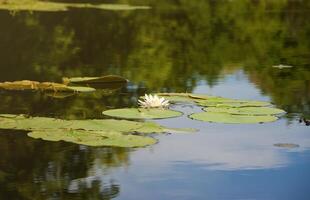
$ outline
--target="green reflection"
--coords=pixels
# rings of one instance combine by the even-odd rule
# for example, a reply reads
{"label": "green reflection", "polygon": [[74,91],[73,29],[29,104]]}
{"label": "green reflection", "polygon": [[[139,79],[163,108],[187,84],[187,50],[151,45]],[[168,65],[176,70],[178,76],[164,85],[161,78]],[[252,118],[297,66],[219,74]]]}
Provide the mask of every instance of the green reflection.
{"label": "green reflection", "polygon": [[[0,199],[7,199],[75,199],[110,199],[116,197],[119,193],[120,187],[113,179],[101,177],[97,177],[95,173],[101,171],[107,173],[116,167],[128,165],[128,150],[124,148],[90,148],[82,146],[60,143],[43,142],[27,138],[24,133],[1,130],[0,143],[0,149],[2,153],[0,160]],[[21,134],[17,137],[13,135]],[[92,177],[85,181],[87,177]]]}
{"label": "green reflection", "polygon": [[[113,73],[123,75],[136,84],[147,87],[150,91],[170,91],[191,92],[199,80],[206,80],[209,85],[215,85],[221,73],[226,73],[237,67],[244,67],[253,82],[259,86],[264,94],[270,95],[275,103],[290,111],[309,113],[309,70],[310,40],[308,36],[310,27],[308,10],[310,6],[308,1],[247,1],[243,0],[231,2],[223,1],[192,1],[180,0],[174,3],[168,3],[164,1],[149,1],[148,3],[153,9],[148,11],[126,12],[109,12],[90,10],[76,10],[51,14],[20,12],[12,16],[9,12],[1,11],[0,16],[1,31],[0,36],[0,52],[3,58],[0,62],[0,80],[8,80],[29,79],[58,81],[64,76],[95,76]],[[296,67],[289,70],[277,70],[270,67],[279,64],[288,64]],[[111,3],[133,3],[140,5],[143,1],[97,1]]]}

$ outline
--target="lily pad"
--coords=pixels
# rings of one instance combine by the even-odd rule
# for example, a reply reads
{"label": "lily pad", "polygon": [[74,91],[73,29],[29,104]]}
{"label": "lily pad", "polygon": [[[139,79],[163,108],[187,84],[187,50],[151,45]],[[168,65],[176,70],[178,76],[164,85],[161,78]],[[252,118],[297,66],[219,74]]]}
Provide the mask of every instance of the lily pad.
{"label": "lily pad", "polygon": [[158,96],[176,96],[189,97],[189,95],[192,93],[157,93]]}
{"label": "lily pad", "polygon": [[73,83],[78,83],[76,84],[85,83],[83,84],[88,83],[124,83],[128,82],[127,79],[124,78],[120,76],[114,75],[106,75],[108,76],[94,77],[83,77],[63,78],[63,80],[64,84]]}
{"label": "lily pad", "polygon": [[204,112],[203,112],[201,113],[195,113],[189,116],[191,118],[197,120],[210,122],[223,123],[242,124],[261,123],[268,122],[272,122],[277,120],[278,118],[274,116],[268,116],[270,115],[262,116],[255,116],[239,115],[235,115],[227,113]]}
{"label": "lily pad", "polygon": [[98,131],[111,131],[124,132],[128,133],[133,132],[147,133],[154,132],[164,132],[165,128],[155,123],[151,122],[139,122],[124,120],[107,119],[87,120],[65,120],[52,118],[42,117],[29,117],[22,115],[0,114],[0,128],[5,129],[31,130],[53,130],[58,129],[75,130]]}
{"label": "lily pad", "polygon": [[208,100],[200,100],[196,101],[198,105],[206,107],[233,107],[237,108],[244,107],[258,107],[269,106],[272,105],[268,102],[256,101],[235,100],[233,99],[219,98],[212,98]]}
{"label": "lily pad", "polygon": [[159,95],[160,97],[164,97],[165,99],[170,100],[168,101],[173,103],[177,102],[181,102],[183,103],[185,102],[194,103],[194,100],[191,98],[184,96],[163,96]]}
{"label": "lily pad", "polygon": [[8,0],[4,3],[0,3],[0,9],[16,11],[35,11],[48,12],[67,11],[71,8],[89,8],[107,10],[129,10],[146,9],[150,9],[150,7],[148,6],[134,6],[126,4],[101,4],[79,3],[73,3],[51,2],[47,1],[27,0]]}
{"label": "lily pad", "polygon": [[144,121],[143,126],[140,126],[142,127],[137,129],[134,131],[141,133],[162,133],[169,129],[167,129],[161,126],[156,123],[152,122],[145,122]]}
{"label": "lily pad", "polygon": [[214,96],[202,94],[182,93],[158,93],[159,96],[162,96],[169,100],[173,102],[196,102],[198,105],[206,107],[247,107],[251,106],[252,107],[269,106],[272,105],[268,102],[256,101],[250,101],[233,99]]}
{"label": "lily pad", "polygon": [[191,94],[190,92],[189,97],[190,97],[194,99],[201,99],[206,100],[211,99],[220,98],[220,97],[208,95],[202,94]]}
{"label": "lily pad", "polygon": [[285,111],[280,109],[267,107],[244,107],[234,108],[228,107],[230,108],[222,107],[208,107],[203,109],[204,110],[208,112],[225,113],[227,113],[237,115],[274,115],[281,114],[285,113]]}
{"label": "lily pad", "polygon": [[0,129],[11,129],[31,131],[28,135],[34,138],[40,138],[51,141],[57,141],[61,140],[74,143],[95,146],[109,146],[132,147],[144,146],[156,143],[155,139],[148,137],[137,136],[132,134],[136,132],[141,133],[160,133],[164,132],[168,129],[153,122],[139,122],[124,120],[105,119],[91,120],[65,120],[43,117],[28,117],[24,115],[0,114]]}
{"label": "lily pad", "polygon": [[212,96],[200,94],[184,93],[158,93],[157,95],[164,97],[170,101],[175,102],[189,102],[191,103],[196,101],[209,99],[212,98],[217,98],[216,96]]}
{"label": "lily pad", "polygon": [[4,82],[0,83],[0,89],[13,90],[41,90],[45,91],[64,92],[91,92],[95,91],[95,89],[90,87],[78,87],[68,86],[64,84],[57,83],[51,82],[41,82],[26,80],[21,80],[23,81]]}
{"label": "lily pad", "polygon": [[276,65],[272,66],[273,68],[282,69],[293,68],[293,66],[280,64],[281,65]]}
{"label": "lily pad", "polygon": [[29,136],[36,139],[41,139],[49,141],[63,141],[90,146],[106,146],[129,147],[141,147],[154,144],[158,141],[155,139],[150,137],[131,135],[125,135],[120,132],[110,131],[95,131],[73,130],[52,130],[48,131],[46,130],[44,131],[35,131],[28,133],[28,137]]}
{"label": "lily pad", "polygon": [[160,109],[154,108],[154,109],[134,108],[123,108],[121,109],[115,109],[104,111],[103,114],[108,116],[121,118],[136,119],[159,119],[175,117],[181,116],[182,114],[181,112],[165,109]]}

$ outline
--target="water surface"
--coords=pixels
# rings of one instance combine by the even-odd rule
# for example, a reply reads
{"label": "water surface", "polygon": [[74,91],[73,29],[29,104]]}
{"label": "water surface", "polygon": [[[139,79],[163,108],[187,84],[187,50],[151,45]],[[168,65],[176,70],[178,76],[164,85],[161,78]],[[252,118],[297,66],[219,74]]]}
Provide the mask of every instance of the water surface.
{"label": "water surface", "polygon": [[[156,121],[168,127],[190,127],[200,129],[196,134],[170,134],[154,135],[160,142],[150,147],[136,149],[103,147],[96,148],[62,142],[50,142],[29,138],[23,131],[0,130],[0,199],[113,199],[136,200],[140,199],[233,200],[249,199],[268,200],[306,200],[310,198],[309,186],[310,182],[310,128],[299,121],[300,117],[310,118],[310,6],[308,1],[202,1],[136,1],[131,3],[151,5],[152,10],[122,11],[104,11],[88,9],[73,9],[67,12],[45,13],[20,12],[13,14],[7,11],[0,11],[0,81],[30,80],[59,82],[64,77],[118,74],[130,80],[129,84],[111,94],[101,93],[74,95],[60,100],[39,92],[28,92],[0,91],[0,113],[22,113],[34,116],[48,116],[69,119],[103,118],[101,112],[105,109],[135,106],[138,96],[151,92],[189,92],[216,95],[233,98],[269,101],[288,112],[274,123],[243,125],[208,123],[188,119],[186,115],[201,108],[190,105],[176,105],[172,108],[184,112],[184,117]],[[276,147],[275,143],[294,143],[300,146],[292,149]],[[287,69],[279,69],[271,67],[280,64],[294,66]]]}

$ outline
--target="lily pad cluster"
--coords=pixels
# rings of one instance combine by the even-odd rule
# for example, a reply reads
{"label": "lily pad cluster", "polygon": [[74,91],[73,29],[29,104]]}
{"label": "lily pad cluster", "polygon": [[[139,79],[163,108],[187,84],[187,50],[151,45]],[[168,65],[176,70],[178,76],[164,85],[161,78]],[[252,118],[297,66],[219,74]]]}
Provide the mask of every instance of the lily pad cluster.
{"label": "lily pad cluster", "polygon": [[0,114],[0,129],[12,129],[29,131],[28,136],[35,138],[39,138],[50,141],[63,141],[92,146],[107,146],[130,147],[140,147],[153,144],[157,142],[157,140],[151,137],[138,134],[159,133],[169,131],[169,129],[152,122],[139,122],[124,120],[107,119],[87,120],[66,120],[43,117],[29,117],[22,115]]}
{"label": "lily pad cluster", "polygon": [[[122,119],[105,119],[83,120],[66,120],[44,117],[29,117],[22,115],[0,114],[0,129],[15,129],[29,131],[28,136],[50,141],[63,141],[92,146],[107,146],[130,147],[140,147],[153,144],[157,142],[157,140],[144,134],[151,133],[174,132],[192,132],[196,130],[192,129],[169,129],[159,125],[155,122],[143,121],[130,121]],[[277,115],[285,113],[283,110],[271,107],[271,104],[267,102],[238,100],[213,96],[192,94],[188,93],[160,93],[159,95],[164,97],[172,102],[185,102],[194,103],[203,107],[203,112],[193,113],[189,117],[193,119],[209,122],[241,124],[271,122],[277,120]],[[183,113],[178,111],[162,108],[121,108],[103,111],[103,114],[114,118],[137,119],[161,119],[181,116]],[[79,84],[82,83],[93,83],[101,80],[94,78],[76,78],[74,79],[67,79],[67,84],[74,82]]]}
{"label": "lily pad cluster", "polygon": [[277,115],[285,113],[285,111],[283,110],[271,107],[270,108],[271,104],[268,102],[259,101],[241,100],[219,97],[215,96],[201,95],[186,93],[159,93],[158,95],[162,96],[168,99],[173,102],[185,102],[194,103],[200,106],[204,107],[203,112],[191,114],[189,117],[196,120],[211,122],[224,123],[244,124],[251,123],[260,123],[276,121],[278,119]]}

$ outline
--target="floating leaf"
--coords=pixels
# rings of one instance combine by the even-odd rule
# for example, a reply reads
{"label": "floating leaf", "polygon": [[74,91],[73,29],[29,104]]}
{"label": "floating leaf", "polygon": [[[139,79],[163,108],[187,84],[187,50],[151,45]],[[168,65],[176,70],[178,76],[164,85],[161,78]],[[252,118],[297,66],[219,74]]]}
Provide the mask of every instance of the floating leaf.
{"label": "floating leaf", "polygon": [[28,133],[28,137],[29,136],[36,139],[41,139],[49,141],[63,141],[86,145],[91,146],[107,146],[128,147],[141,147],[154,144],[158,141],[153,138],[141,136],[131,135],[125,135],[120,132],[112,131],[95,131],[73,130],[45,130],[43,131],[35,131]]}
{"label": "floating leaf", "polygon": [[202,109],[208,112],[226,113],[238,115],[274,115],[281,114],[285,113],[285,111],[280,109],[267,107],[246,107],[234,108],[228,107],[230,108],[222,107],[209,107]]}
{"label": "floating leaf", "polygon": [[146,9],[150,9],[150,7],[148,6],[133,6],[126,4],[100,4],[78,3],[63,3],[59,2],[37,1],[32,1],[12,0],[8,0],[8,1],[4,3],[0,3],[0,9],[16,11],[26,10],[27,11],[39,11],[43,12],[49,11],[47,12],[66,11],[70,9],[68,8],[89,8],[107,10],[129,10]]}
{"label": "floating leaf", "polygon": [[212,98],[208,100],[200,100],[196,101],[198,105],[206,107],[234,107],[238,108],[243,107],[256,107],[269,106],[270,104],[269,102],[255,101],[236,100],[232,99],[220,98]]}
{"label": "floating leaf", "polygon": [[105,131],[114,130],[112,131],[128,132],[133,131],[143,126],[143,123],[137,122],[132,121],[122,120],[104,119],[106,120],[70,120],[71,124],[69,128],[74,129],[92,130]]}
{"label": "floating leaf", "polygon": [[217,98],[221,98],[220,97],[208,95],[202,94],[189,94],[189,98],[190,97],[194,99],[201,99],[205,100]]}
{"label": "floating leaf", "polygon": [[184,96],[164,96],[158,95],[161,97],[163,97],[173,103],[174,102],[185,102],[194,103],[194,100],[191,98]]}
{"label": "floating leaf", "polygon": [[34,138],[41,138],[45,140],[54,141],[64,140],[64,141],[93,146],[109,146],[132,147],[154,144],[156,140],[152,138],[132,135],[130,134],[135,132],[142,133],[159,133],[164,132],[168,129],[153,122],[139,122],[124,120],[105,119],[99,120],[65,120],[43,117],[29,117],[22,115],[0,114],[0,129],[11,129],[31,131],[28,135]]}
{"label": "floating leaf", "polygon": [[193,133],[198,131],[197,129],[193,128],[169,128],[164,130],[167,132],[172,133]]}
{"label": "floating leaf", "polygon": [[145,133],[162,133],[169,129],[167,129],[153,122],[144,122],[142,127],[135,130],[136,132]]}
{"label": "floating leaf", "polygon": [[0,128],[5,129],[11,129],[26,130],[30,130],[51,129],[57,129],[62,128],[64,129],[69,128],[72,123],[71,121],[44,117],[29,117],[21,115],[1,115],[0,120]]}
{"label": "floating leaf", "polygon": [[89,87],[85,87],[79,86],[80,87],[74,86],[67,86],[67,89],[71,90],[75,92],[93,92],[97,89]]}
{"label": "floating leaf", "polygon": [[173,102],[196,102],[198,105],[207,107],[211,106],[212,107],[246,107],[253,106],[251,107],[262,106],[269,106],[270,104],[269,102],[255,101],[250,101],[233,99],[207,95],[203,94],[182,93],[158,93],[159,96],[163,96],[169,100]]}
{"label": "floating leaf", "polygon": [[274,116],[268,116],[270,115],[262,116],[256,116],[238,115],[234,115],[227,113],[221,113],[207,112],[204,112],[200,113],[195,113],[191,115],[190,114],[190,118],[202,121],[212,122],[223,123],[243,124],[251,123],[255,123],[272,122],[277,120],[278,118]]}
{"label": "floating leaf", "polygon": [[288,143],[277,143],[273,145],[277,147],[288,148],[296,148],[300,146],[298,144]]}
{"label": "floating leaf", "polygon": [[24,80],[20,81],[6,82],[0,83],[0,88],[8,90],[41,90],[45,91],[64,92],[91,92],[95,91],[95,89],[90,87],[73,87],[58,83],[48,82],[40,82],[27,80]]}
{"label": "floating leaf", "polygon": [[192,93],[157,93],[157,95],[162,96],[176,96],[189,97],[189,95]]}
{"label": "floating leaf", "polygon": [[169,100],[173,102],[189,102],[191,103],[200,100],[204,100],[212,98],[217,98],[214,96],[212,96],[200,94],[184,93],[158,93],[157,95],[164,97]]}
{"label": "floating leaf", "polygon": [[280,69],[293,68],[293,66],[288,65],[284,65],[280,64],[280,65],[271,66],[274,68]]}
{"label": "floating leaf", "polygon": [[124,108],[120,109],[115,109],[104,111],[103,114],[106,115],[113,117],[123,118],[134,119],[158,119],[176,117],[180,116],[183,114],[181,112],[165,109],[159,109],[153,108],[155,109],[134,108]]}
{"label": "floating leaf", "polygon": [[120,76],[114,75],[106,75],[108,76],[94,77],[83,77],[63,78],[63,82],[66,84],[71,83],[78,83],[78,84],[82,83],[86,84],[84,83],[122,83],[127,82],[127,79],[124,78]]}
{"label": "floating leaf", "polygon": [[0,114],[0,128],[5,129],[33,130],[62,129],[82,130],[93,131],[106,131],[129,132],[139,132],[143,133],[154,132],[163,132],[164,128],[157,124],[150,122],[139,122],[124,120],[107,119],[85,120],[65,120],[52,118],[42,117],[29,117],[22,115],[18,115]]}

